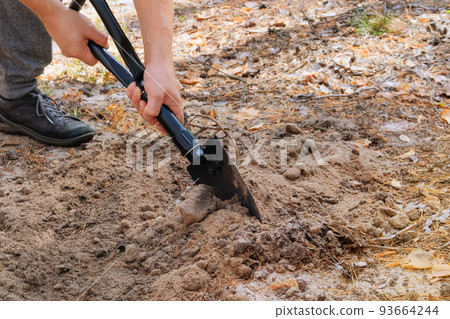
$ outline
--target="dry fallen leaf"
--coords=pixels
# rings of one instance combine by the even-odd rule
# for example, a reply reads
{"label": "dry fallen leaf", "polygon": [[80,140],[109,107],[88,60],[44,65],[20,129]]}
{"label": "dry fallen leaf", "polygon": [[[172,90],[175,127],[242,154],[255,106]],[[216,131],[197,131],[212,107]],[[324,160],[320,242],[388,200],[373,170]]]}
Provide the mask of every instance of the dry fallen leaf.
{"label": "dry fallen leaf", "polygon": [[401,135],[400,135],[399,139],[404,142],[409,143],[411,141],[409,137],[403,134]]}
{"label": "dry fallen leaf", "polygon": [[212,118],[217,118],[217,113],[215,109],[214,108],[209,112],[208,116]]}
{"label": "dry fallen leaf", "polygon": [[442,112],[442,119],[444,119],[449,125],[450,123],[450,109],[448,109],[444,108]]}
{"label": "dry fallen leaf", "polygon": [[238,113],[234,115],[234,119],[238,121],[244,121],[254,119],[258,117],[260,113],[260,111],[252,107],[248,108],[243,108],[237,112]]}
{"label": "dry fallen leaf", "polygon": [[431,269],[431,275],[434,277],[446,277],[450,276],[450,265],[448,264],[434,264]]}
{"label": "dry fallen leaf", "polygon": [[393,179],[390,183],[391,186],[398,189],[402,188],[402,185],[400,181]]}
{"label": "dry fallen leaf", "polygon": [[362,148],[368,148],[371,143],[371,141],[367,139],[366,139],[362,141],[361,140],[357,140],[354,144],[356,146]]}
{"label": "dry fallen leaf", "polygon": [[398,159],[402,159],[409,158],[412,156],[415,156],[416,154],[414,147],[413,149],[412,149],[409,151],[397,157]]}
{"label": "dry fallen leaf", "polygon": [[298,289],[298,284],[296,280],[294,278],[290,278],[290,279],[283,281],[276,282],[270,285],[270,290],[277,290],[282,288],[286,288],[297,287]]}
{"label": "dry fallen leaf", "polygon": [[390,251],[379,253],[374,256],[377,258],[381,258],[386,256],[391,255],[397,254],[397,251],[393,250],[395,251]]}
{"label": "dry fallen leaf", "polygon": [[433,252],[420,250],[416,250],[412,252],[411,252],[406,259],[402,265],[402,268],[413,269],[428,269],[432,268],[433,264],[432,261],[433,257],[434,259]]}
{"label": "dry fallen leaf", "polygon": [[248,130],[254,132],[252,131],[256,131],[260,129],[264,126],[264,123],[260,122],[258,123],[257,123],[247,128]]}

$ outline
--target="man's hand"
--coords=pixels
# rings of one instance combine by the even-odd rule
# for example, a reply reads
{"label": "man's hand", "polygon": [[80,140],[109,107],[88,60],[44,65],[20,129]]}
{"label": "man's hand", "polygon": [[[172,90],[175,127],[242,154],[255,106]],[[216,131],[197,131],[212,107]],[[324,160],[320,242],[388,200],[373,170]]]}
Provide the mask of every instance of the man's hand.
{"label": "man's hand", "polygon": [[95,25],[91,23],[89,19],[82,14],[73,10],[67,9],[64,10],[62,15],[44,22],[44,24],[49,34],[58,45],[65,57],[76,58],[91,66],[95,65],[98,61],[91,52],[87,45],[89,40],[91,40],[108,49],[108,36],[97,29]]}
{"label": "man's hand", "polygon": [[107,35],[101,32],[83,15],[66,7],[58,0],[48,0],[44,1],[38,0],[19,0],[24,4],[38,16],[43,23],[51,37],[58,45],[65,56],[79,59],[89,65],[95,65],[98,61],[93,55],[87,45],[88,41],[92,40],[98,44],[106,48],[108,47],[108,39]]}
{"label": "man's hand", "polygon": [[127,94],[140,114],[146,121],[152,125],[155,125],[158,130],[165,132],[162,126],[158,122],[156,118],[159,115],[162,104],[167,105],[183,124],[184,120],[180,92],[180,85],[175,76],[172,65],[154,64],[147,64],[145,71],[144,80],[145,90],[148,96],[148,104],[141,100],[141,94],[140,90],[135,83],[131,84],[127,89]]}
{"label": "man's hand", "polygon": [[145,90],[148,96],[148,104],[140,100],[140,92],[134,83],[127,90],[127,94],[143,118],[152,125],[157,124],[157,128],[164,132],[162,126],[157,123],[156,116],[160,113],[161,105],[166,103],[183,124],[184,123],[182,108],[182,104],[180,94],[180,85],[175,76],[173,68],[172,38],[173,34],[173,0],[134,0],[135,5],[141,26],[145,57],[144,65],[146,66],[144,78]]}

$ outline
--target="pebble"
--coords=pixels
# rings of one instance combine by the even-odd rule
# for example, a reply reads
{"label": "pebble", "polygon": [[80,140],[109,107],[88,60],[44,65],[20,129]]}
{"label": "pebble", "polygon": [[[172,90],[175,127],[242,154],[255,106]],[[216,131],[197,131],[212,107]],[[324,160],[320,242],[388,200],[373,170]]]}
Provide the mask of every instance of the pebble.
{"label": "pebble", "polygon": [[236,268],[243,264],[243,259],[239,257],[234,257],[230,259],[230,266],[234,268]]}
{"label": "pebble", "polygon": [[201,260],[196,263],[197,267],[199,267],[201,269],[205,270],[208,264],[207,261],[203,260]]}
{"label": "pebble", "polygon": [[235,255],[236,254],[240,254],[246,252],[251,246],[251,245],[248,240],[245,239],[241,237],[238,238],[238,239],[233,242],[233,247]]}
{"label": "pebble", "polygon": [[205,284],[204,279],[203,277],[197,274],[193,274],[189,273],[185,276],[184,281],[184,289],[190,291],[197,291],[203,288],[204,284]]}
{"label": "pebble", "polygon": [[440,295],[443,297],[450,297],[450,284],[448,283],[443,283],[440,288]]}
{"label": "pebble", "polygon": [[90,259],[88,254],[87,253],[79,252],[75,254],[75,258],[76,258],[78,262],[83,263],[89,263]]}
{"label": "pebble", "polygon": [[287,124],[285,129],[287,133],[296,134],[301,134],[301,130],[297,125],[289,124]]}
{"label": "pebble", "polygon": [[214,259],[214,260],[209,261],[208,266],[207,264],[206,271],[211,274],[212,274],[217,270],[219,263],[219,261]]}
{"label": "pebble", "polygon": [[251,275],[252,271],[252,269],[251,268],[247,266],[242,264],[235,270],[236,275],[240,278],[242,279],[247,278]]}
{"label": "pebble", "polygon": [[138,247],[134,244],[130,246],[129,246],[122,258],[123,261],[127,263],[131,263],[135,261],[138,257],[139,253],[139,251]]}
{"label": "pebble", "polygon": [[379,208],[380,212],[383,213],[388,216],[393,217],[400,213],[396,210],[389,207],[383,206]]}
{"label": "pebble", "polygon": [[297,279],[298,289],[303,292],[307,290],[308,285],[307,281],[302,279]]}
{"label": "pebble", "polygon": [[292,287],[290,288],[286,291],[285,296],[289,298],[296,296],[300,291],[297,287]]}
{"label": "pebble", "polygon": [[417,301],[419,297],[419,293],[414,290],[407,292],[407,297],[405,298],[409,301]]}
{"label": "pebble", "polygon": [[299,178],[300,174],[300,170],[296,167],[291,167],[284,172],[283,176],[288,179],[291,180],[295,180]]}
{"label": "pebble", "polygon": [[29,188],[25,187],[21,189],[21,192],[23,195],[27,195],[26,196],[31,194],[31,190]]}
{"label": "pebble", "polygon": [[390,219],[389,222],[393,228],[394,227],[396,229],[402,229],[408,226],[410,222],[410,220],[406,214],[402,212],[398,214]]}
{"label": "pebble", "polygon": [[42,286],[43,284],[43,279],[38,275],[32,272],[30,272],[25,275],[25,279],[26,283],[27,283],[34,286]]}
{"label": "pebble", "polygon": [[412,221],[415,221],[419,219],[421,215],[419,211],[414,211],[412,212],[407,214],[408,218]]}
{"label": "pebble", "polygon": [[154,269],[150,272],[150,276],[160,276],[161,274],[161,270],[159,269]]}

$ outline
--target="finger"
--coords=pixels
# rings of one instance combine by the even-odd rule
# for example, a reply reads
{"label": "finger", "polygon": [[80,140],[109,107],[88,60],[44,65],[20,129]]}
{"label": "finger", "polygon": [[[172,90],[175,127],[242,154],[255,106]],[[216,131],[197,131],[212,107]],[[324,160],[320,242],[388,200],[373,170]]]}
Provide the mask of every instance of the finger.
{"label": "finger", "polygon": [[132,83],[127,87],[126,92],[127,95],[130,100],[131,100],[134,92],[135,86],[136,88],[136,83],[134,82]]}
{"label": "finger", "polygon": [[83,49],[81,57],[78,58],[83,61],[85,63],[90,66],[94,66],[98,61],[87,46],[87,44]]}
{"label": "finger", "polygon": [[138,111],[141,116],[142,116],[143,112],[143,111],[147,105],[148,104],[144,101],[142,99],[139,103],[139,107]]}
{"label": "finger", "polygon": [[157,117],[159,115],[160,111],[163,101],[163,95],[153,92],[148,98],[147,106],[146,106],[144,111],[143,114],[144,119],[148,122],[153,118]]}
{"label": "finger", "polygon": [[91,25],[91,31],[88,36],[89,38],[98,44],[107,49],[109,48],[108,37],[106,34],[100,31],[93,25]]}
{"label": "finger", "polygon": [[134,105],[138,110],[140,106],[141,96],[141,92],[139,88],[137,87],[135,87],[133,91],[133,94],[131,99]]}

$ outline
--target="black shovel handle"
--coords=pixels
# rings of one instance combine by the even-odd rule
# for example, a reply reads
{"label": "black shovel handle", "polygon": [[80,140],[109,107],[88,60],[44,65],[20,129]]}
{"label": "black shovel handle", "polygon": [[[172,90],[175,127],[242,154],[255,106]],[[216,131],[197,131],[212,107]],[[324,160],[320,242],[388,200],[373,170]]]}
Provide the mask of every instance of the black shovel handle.
{"label": "black shovel handle", "polygon": [[[88,41],[88,46],[93,54],[126,88],[134,81],[138,85],[142,92],[141,99],[147,102],[148,98],[143,86],[143,76],[145,69],[131,44],[118,23],[106,2],[103,0],[91,0],[91,2],[110,33],[122,57],[131,71],[129,71],[113,56],[103,47],[92,41]],[[158,121],[172,138],[173,141],[184,157],[187,157],[192,164],[194,158],[201,157],[203,153],[201,146],[198,140],[189,130],[184,127],[167,105],[163,104],[160,113],[157,117]],[[69,7],[79,11],[85,1],[73,0]]]}

